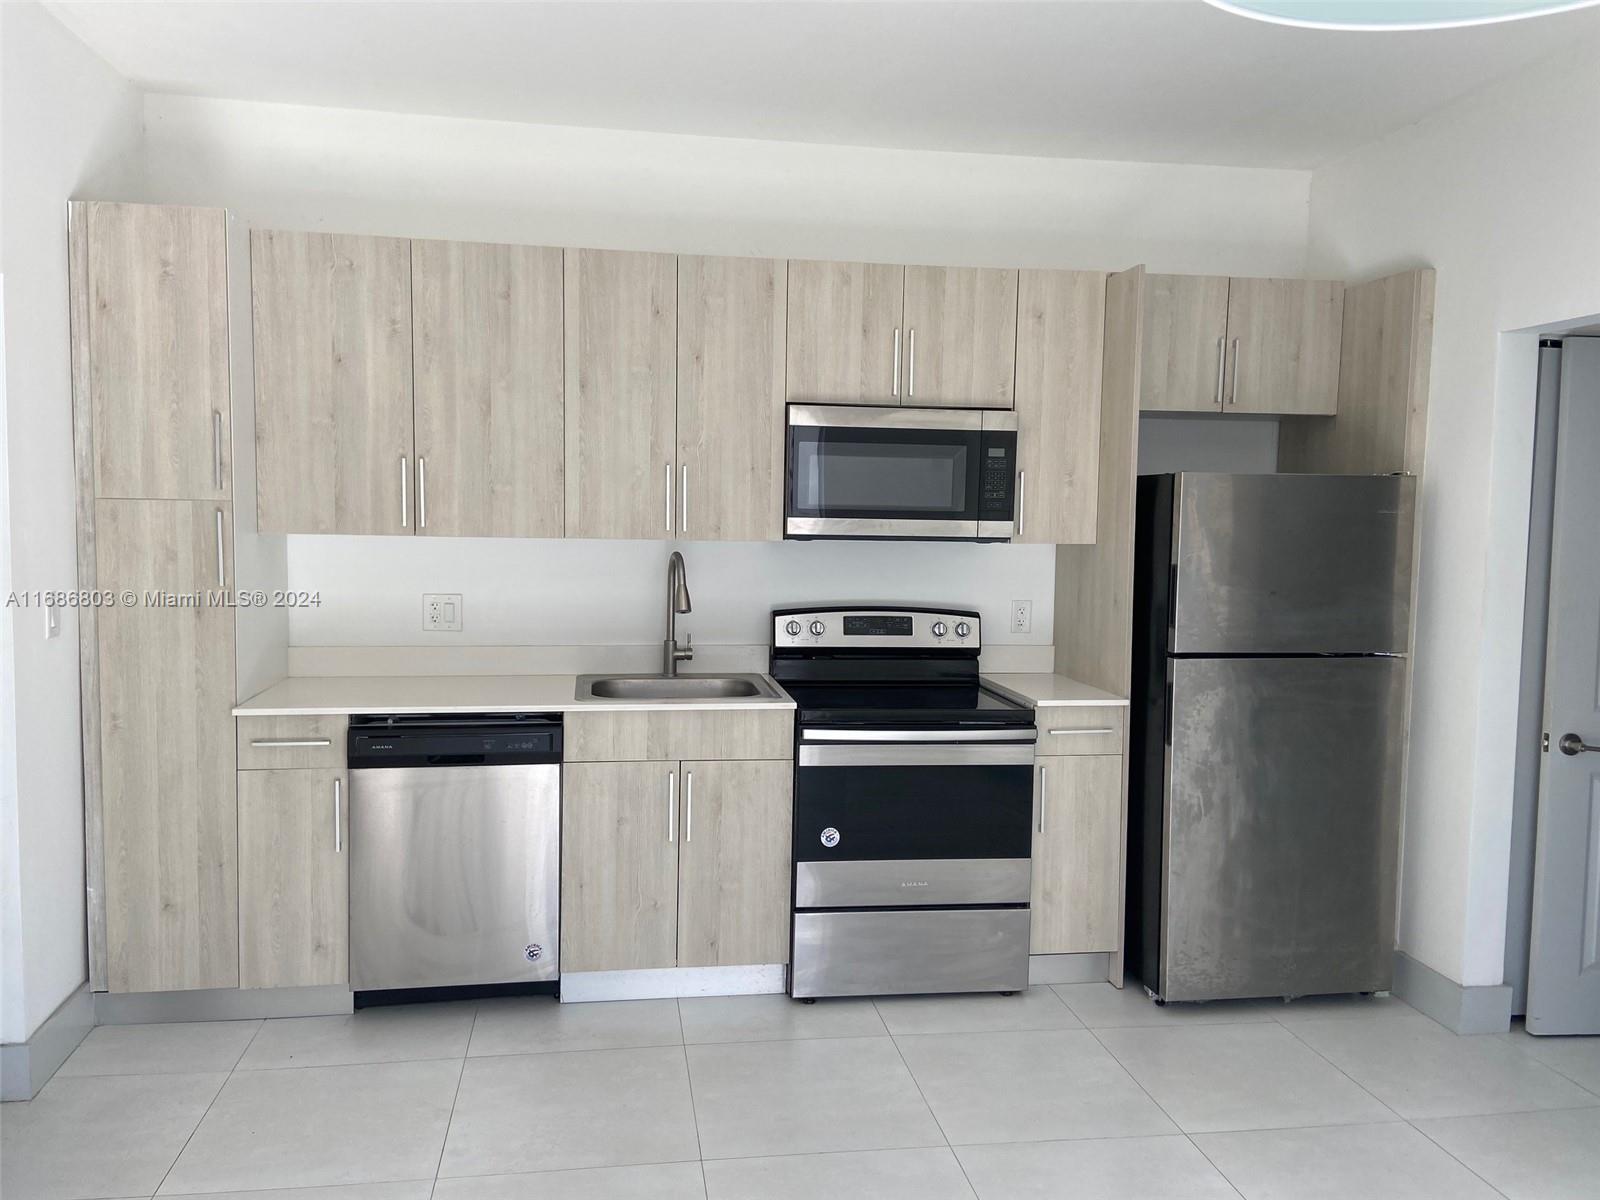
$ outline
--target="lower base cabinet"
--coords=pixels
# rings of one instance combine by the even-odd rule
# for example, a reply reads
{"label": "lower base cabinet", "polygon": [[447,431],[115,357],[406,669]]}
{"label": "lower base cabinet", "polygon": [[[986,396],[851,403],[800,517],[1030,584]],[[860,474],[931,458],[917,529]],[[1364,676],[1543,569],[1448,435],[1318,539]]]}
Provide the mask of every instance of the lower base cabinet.
{"label": "lower base cabinet", "polygon": [[1031,952],[1037,954],[1115,952],[1120,943],[1121,840],[1123,780],[1122,755],[1041,756],[1036,765],[1037,800],[1033,846]]}
{"label": "lower base cabinet", "polygon": [[788,760],[568,763],[564,768],[562,846],[562,964],[565,972],[742,965],[787,962],[793,762]]}
{"label": "lower base cabinet", "polygon": [[348,979],[348,817],[346,775],[342,769],[267,769],[240,771],[238,777],[240,988],[267,988],[344,984]]}

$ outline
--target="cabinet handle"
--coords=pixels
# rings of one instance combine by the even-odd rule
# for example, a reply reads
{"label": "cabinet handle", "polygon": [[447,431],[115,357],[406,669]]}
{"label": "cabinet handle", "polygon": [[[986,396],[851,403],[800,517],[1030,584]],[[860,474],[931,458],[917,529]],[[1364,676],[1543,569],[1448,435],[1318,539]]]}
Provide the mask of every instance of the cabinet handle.
{"label": "cabinet handle", "polygon": [[693,796],[692,789],[693,772],[686,772],[685,777],[685,844],[692,842]]}
{"label": "cabinet handle", "polygon": [[425,457],[419,455],[417,466],[417,486],[418,530],[426,529],[426,476]]}
{"label": "cabinet handle", "polygon": [[915,366],[916,332],[913,327],[909,332],[907,391],[907,398],[914,398],[915,390]]}
{"label": "cabinet handle", "polygon": [[219,590],[226,589],[224,542],[224,516],[222,508],[217,508],[216,513],[216,547],[217,585]]}
{"label": "cabinet handle", "polygon": [[670,844],[675,842],[676,812],[676,771],[669,771],[667,775],[668,787],[668,804],[667,839]]}
{"label": "cabinet handle", "polygon": [[670,461],[665,464],[665,530],[670,534],[673,530],[673,466]]}
{"label": "cabinet handle", "polygon": [[901,329],[896,326],[893,336],[892,395],[896,398],[900,397],[900,389]]}
{"label": "cabinet handle", "polygon": [[1115,727],[1085,727],[1076,728],[1051,729],[1047,731],[1051,736],[1065,736],[1111,734],[1116,732]]}
{"label": "cabinet handle", "polygon": [[1223,394],[1225,374],[1225,334],[1217,338],[1217,368],[1215,392],[1215,403],[1218,408],[1222,407],[1224,400]]}
{"label": "cabinet handle", "polygon": [[1016,535],[1019,539],[1023,536],[1025,519],[1025,470],[1018,471],[1018,486]]}
{"label": "cabinet handle", "polygon": [[326,747],[331,746],[331,739],[296,739],[292,738],[276,739],[252,739],[251,746],[259,748],[310,747]]}
{"label": "cabinet handle", "polygon": [[223,486],[222,416],[219,410],[213,410],[214,442],[214,486],[219,492]]}
{"label": "cabinet handle", "polygon": [[688,504],[689,500],[688,477],[688,468],[686,464],[681,467],[680,501],[681,513],[679,531],[683,533],[688,533]]}
{"label": "cabinet handle", "polygon": [[1045,830],[1046,782],[1046,765],[1042,764],[1039,767],[1039,806],[1037,828],[1038,833],[1043,834]]}
{"label": "cabinet handle", "polygon": [[1235,338],[1231,340],[1230,354],[1231,358],[1230,371],[1230,379],[1227,402],[1230,406],[1236,404],[1239,339]]}
{"label": "cabinet handle", "polygon": [[401,517],[400,524],[403,529],[408,527],[409,521],[408,494],[408,477],[409,471],[408,456],[402,454],[399,459],[400,487],[400,497],[401,501],[400,512]]}
{"label": "cabinet handle", "polygon": [[333,803],[335,846],[336,853],[342,853],[342,826],[341,803],[342,781],[337,778],[333,781]]}

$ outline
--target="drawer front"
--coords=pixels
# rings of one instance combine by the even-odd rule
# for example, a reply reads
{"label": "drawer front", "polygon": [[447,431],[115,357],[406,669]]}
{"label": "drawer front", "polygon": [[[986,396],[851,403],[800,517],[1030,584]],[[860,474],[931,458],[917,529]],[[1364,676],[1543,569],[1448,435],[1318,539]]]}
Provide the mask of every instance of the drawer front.
{"label": "drawer front", "polygon": [[346,736],[349,718],[342,715],[327,716],[297,716],[241,717],[237,719],[237,765],[240,770],[306,768],[344,768],[346,761]]}
{"label": "drawer front", "polygon": [[1028,987],[1030,914],[1027,908],[936,909],[841,912],[797,912],[794,917],[791,995],[797,998],[833,996],[991,991],[1019,991]]}
{"label": "drawer front", "polygon": [[564,719],[564,760],[569,762],[786,759],[793,756],[793,709],[727,709],[713,710],[568,712]]}
{"label": "drawer front", "polygon": [[1127,708],[1118,706],[1091,707],[1083,706],[1044,706],[1037,709],[1036,716],[1038,735],[1036,755],[1122,755]]}

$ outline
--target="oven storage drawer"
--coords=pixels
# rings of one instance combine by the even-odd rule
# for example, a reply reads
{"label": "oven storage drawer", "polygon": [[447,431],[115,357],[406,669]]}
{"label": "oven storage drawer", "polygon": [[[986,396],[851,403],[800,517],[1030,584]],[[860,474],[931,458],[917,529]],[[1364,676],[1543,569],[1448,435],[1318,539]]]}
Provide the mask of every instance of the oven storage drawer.
{"label": "oven storage drawer", "polygon": [[844,912],[799,912],[795,913],[790,993],[797,998],[834,996],[1022,990],[1028,986],[1030,917],[1028,908],[995,909],[924,909]]}
{"label": "oven storage drawer", "polygon": [[827,862],[804,861],[795,863],[795,907],[800,909],[886,907],[913,905],[985,905],[1029,903],[1031,890],[1031,860],[1027,858],[951,858],[931,859],[850,860]]}

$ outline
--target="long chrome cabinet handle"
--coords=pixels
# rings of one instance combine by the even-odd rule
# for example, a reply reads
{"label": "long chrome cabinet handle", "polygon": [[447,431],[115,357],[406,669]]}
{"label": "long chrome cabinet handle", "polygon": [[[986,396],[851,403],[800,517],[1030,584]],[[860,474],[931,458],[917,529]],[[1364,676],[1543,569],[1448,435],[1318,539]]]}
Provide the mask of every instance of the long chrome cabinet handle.
{"label": "long chrome cabinet handle", "polygon": [[222,416],[219,410],[213,410],[214,451],[214,487],[220,491],[223,486]]}
{"label": "long chrome cabinet handle", "polygon": [[693,772],[685,772],[685,844],[692,842],[693,800],[693,793],[692,788]]}
{"label": "long chrome cabinet handle", "polygon": [[1037,828],[1038,833],[1043,834],[1045,830],[1046,782],[1046,772],[1047,768],[1045,764],[1039,764],[1039,804]]}
{"label": "long chrome cabinet handle", "polygon": [[1235,338],[1231,340],[1230,354],[1231,358],[1230,369],[1230,378],[1227,403],[1230,407],[1236,404],[1239,339]]}
{"label": "long chrome cabinet handle", "polygon": [[688,519],[689,492],[688,483],[688,467],[685,463],[681,468],[680,495],[680,517],[679,532],[687,533],[689,528]]}
{"label": "long chrome cabinet handle", "polygon": [[217,585],[220,590],[226,588],[225,556],[224,545],[224,512],[219,507],[216,511],[216,551]]}
{"label": "long chrome cabinet handle", "polygon": [[893,337],[892,395],[897,399],[900,394],[901,329],[896,326]]}
{"label": "long chrome cabinet handle", "polygon": [[1046,732],[1053,736],[1074,736],[1111,734],[1116,732],[1115,727],[1086,727],[1076,728],[1051,729]]}
{"label": "long chrome cabinet handle", "polygon": [[677,821],[676,812],[676,771],[669,771],[667,775],[668,787],[668,802],[667,839],[669,843],[675,843],[675,829]]}
{"label": "long chrome cabinet handle", "polygon": [[331,739],[296,739],[292,738],[276,739],[252,739],[251,746],[261,748],[312,747],[327,747],[332,745]]}
{"label": "long chrome cabinet handle", "polygon": [[916,332],[913,328],[909,330],[908,341],[907,398],[914,398],[915,392],[915,366]]}
{"label": "long chrome cabinet handle", "polygon": [[665,464],[665,530],[669,533],[673,532],[673,466],[670,461]]}
{"label": "long chrome cabinet handle", "polygon": [[409,469],[408,456],[402,454],[399,459],[400,489],[401,504],[400,509],[400,523],[402,528],[407,528],[409,524],[408,481]]}
{"label": "long chrome cabinet handle", "polygon": [[342,795],[342,781],[337,778],[333,782],[333,802],[335,845],[335,853],[342,853]]}
{"label": "long chrome cabinet handle", "polygon": [[1026,477],[1025,470],[1020,470],[1018,474],[1018,495],[1016,509],[1016,535],[1019,539],[1023,536],[1025,523],[1025,511]]}
{"label": "long chrome cabinet handle", "polygon": [[1224,400],[1223,394],[1225,375],[1225,346],[1226,338],[1224,334],[1217,339],[1217,368],[1214,404],[1218,407],[1222,407]]}
{"label": "long chrome cabinet handle", "polygon": [[426,503],[426,462],[425,457],[419,455],[417,463],[417,496],[418,530],[425,529],[427,524]]}

